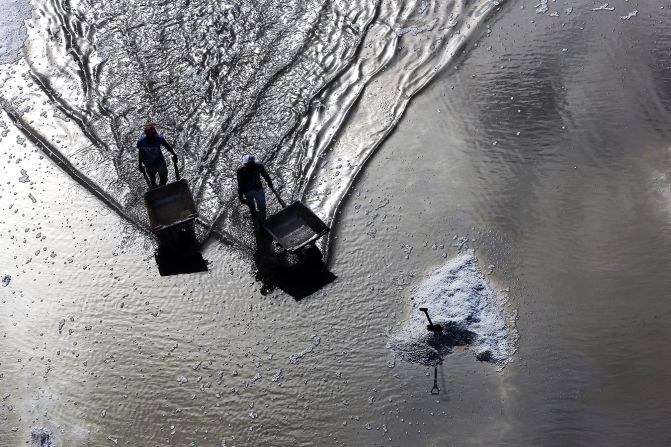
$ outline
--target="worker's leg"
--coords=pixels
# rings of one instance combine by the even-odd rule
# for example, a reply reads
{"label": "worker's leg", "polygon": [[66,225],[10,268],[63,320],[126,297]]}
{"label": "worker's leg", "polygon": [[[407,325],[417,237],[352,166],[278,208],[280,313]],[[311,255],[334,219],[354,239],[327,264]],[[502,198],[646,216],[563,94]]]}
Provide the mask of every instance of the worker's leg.
{"label": "worker's leg", "polygon": [[266,206],[265,193],[262,187],[260,189],[253,191],[254,197],[258,211],[259,220],[264,221],[266,218]]}
{"label": "worker's leg", "polygon": [[145,167],[145,170],[150,180],[151,186],[153,188],[157,187],[156,182],[156,177],[157,171],[155,168]]}
{"label": "worker's leg", "polygon": [[249,207],[252,218],[256,218],[257,217],[257,213],[255,205],[254,195],[254,191],[249,191],[244,193],[245,198],[247,206]]}
{"label": "worker's leg", "polygon": [[258,194],[257,203],[259,210],[260,216],[263,221],[265,221],[266,217],[266,205],[265,192],[262,188]]}
{"label": "worker's leg", "polygon": [[167,169],[167,165],[165,163],[160,167],[158,169],[158,173],[160,180],[160,186],[163,186],[167,184],[168,173]]}

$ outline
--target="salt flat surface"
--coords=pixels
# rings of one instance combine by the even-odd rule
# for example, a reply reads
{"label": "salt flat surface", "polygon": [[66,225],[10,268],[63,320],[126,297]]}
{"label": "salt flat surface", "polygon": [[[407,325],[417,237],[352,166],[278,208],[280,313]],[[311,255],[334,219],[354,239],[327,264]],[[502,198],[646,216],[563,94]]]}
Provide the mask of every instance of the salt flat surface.
{"label": "salt flat surface", "polygon": [[0,18],[0,64],[14,63],[19,57],[19,52],[26,37],[26,33],[24,24],[24,20],[30,17],[31,9],[29,1],[25,0],[0,0],[0,8],[3,12]]}
{"label": "salt flat surface", "polygon": [[[510,360],[515,351],[516,332],[513,319],[504,313],[503,306],[507,299],[507,292],[496,292],[479,267],[473,250],[452,259],[429,275],[415,290],[412,297],[412,307],[410,319],[403,324],[400,329],[390,334],[388,346],[395,354],[398,359],[430,366],[442,363],[444,357],[452,352],[455,346],[463,346],[472,351],[478,360],[489,362],[503,368]],[[426,317],[418,308],[426,307],[433,322],[442,326],[442,330],[438,333],[428,332]]]}

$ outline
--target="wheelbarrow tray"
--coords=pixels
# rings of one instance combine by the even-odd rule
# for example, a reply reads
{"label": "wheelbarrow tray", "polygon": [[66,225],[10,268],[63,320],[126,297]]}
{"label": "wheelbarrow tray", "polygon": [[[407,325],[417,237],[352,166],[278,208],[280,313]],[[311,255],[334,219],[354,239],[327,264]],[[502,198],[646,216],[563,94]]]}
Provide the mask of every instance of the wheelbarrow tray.
{"label": "wheelbarrow tray", "polygon": [[316,215],[308,208],[300,202],[295,202],[273,215],[267,218],[263,224],[264,229],[278,242],[281,247],[290,252],[294,252],[315,241],[329,232],[330,228]]}
{"label": "wheelbarrow tray", "polygon": [[145,205],[148,213],[151,228],[154,233],[195,219],[198,215],[191,191],[186,180],[181,178],[181,180],[156,188],[149,190],[144,196]]}

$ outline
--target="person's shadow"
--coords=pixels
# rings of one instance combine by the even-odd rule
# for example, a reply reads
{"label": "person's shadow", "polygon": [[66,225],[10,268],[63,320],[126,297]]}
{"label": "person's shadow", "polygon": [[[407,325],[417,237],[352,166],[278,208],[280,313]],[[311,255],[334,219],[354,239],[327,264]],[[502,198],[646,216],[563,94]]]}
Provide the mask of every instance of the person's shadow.
{"label": "person's shadow", "polygon": [[316,246],[312,246],[298,254],[291,254],[278,247],[268,233],[261,229],[255,231],[256,245],[256,250],[254,254],[254,261],[257,269],[256,280],[262,283],[261,293],[265,295],[270,293],[276,289],[280,289],[298,301],[314,293],[337,278],[332,272],[328,271],[323,261],[322,253]]}

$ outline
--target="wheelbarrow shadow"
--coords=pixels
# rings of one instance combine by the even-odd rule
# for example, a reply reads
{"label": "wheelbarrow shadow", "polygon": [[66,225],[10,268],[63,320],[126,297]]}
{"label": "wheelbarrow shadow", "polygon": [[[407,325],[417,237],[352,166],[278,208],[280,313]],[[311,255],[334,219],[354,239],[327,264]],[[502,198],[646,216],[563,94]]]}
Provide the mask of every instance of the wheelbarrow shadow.
{"label": "wheelbarrow shadow", "polygon": [[170,276],[184,274],[190,274],[208,271],[208,261],[204,259],[200,251],[201,246],[197,241],[193,221],[189,221],[154,233],[158,241],[158,247],[155,253],[155,258],[160,276]]}
{"label": "wheelbarrow shadow", "polygon": [[171,276],[175,275],[196,273],[208,271],[208,261],[203,258],[200,252],[196,252],[185,254],[177,254],[172,250],[160,247],[155,251],[155,258],[158,268],[160,276]]}
{"label": "wheelbarrow shadow", "polygon": [[254,258],[256,269],[256,280],[262,284],[261,293],[265,296],[278,288],[299,301],[311,295],[335,280],[337,276],[328,270],[324,264],[322,254],[317,247],[311,247],[308,256],[300,256],[289,253],[277,247],[270,235],[262,229],[255,231],[256,247]]}
{"label": "wheelbarrow shadow", "polygon": [[194,223],[198,215],[195,203],[187,181],[180,178],[177,164],[173,163],[175,171],[175,181],[158,187],[153,187],[146,172],[143,167],[142,172],[149,189],[144,195],[144,200],[148,215],[151,229],[158,243],[158,250],[154,253],[160,276],[167,276],[196,273],[208,271],[208,264],[199,251],[200,247],[197,241]]}

